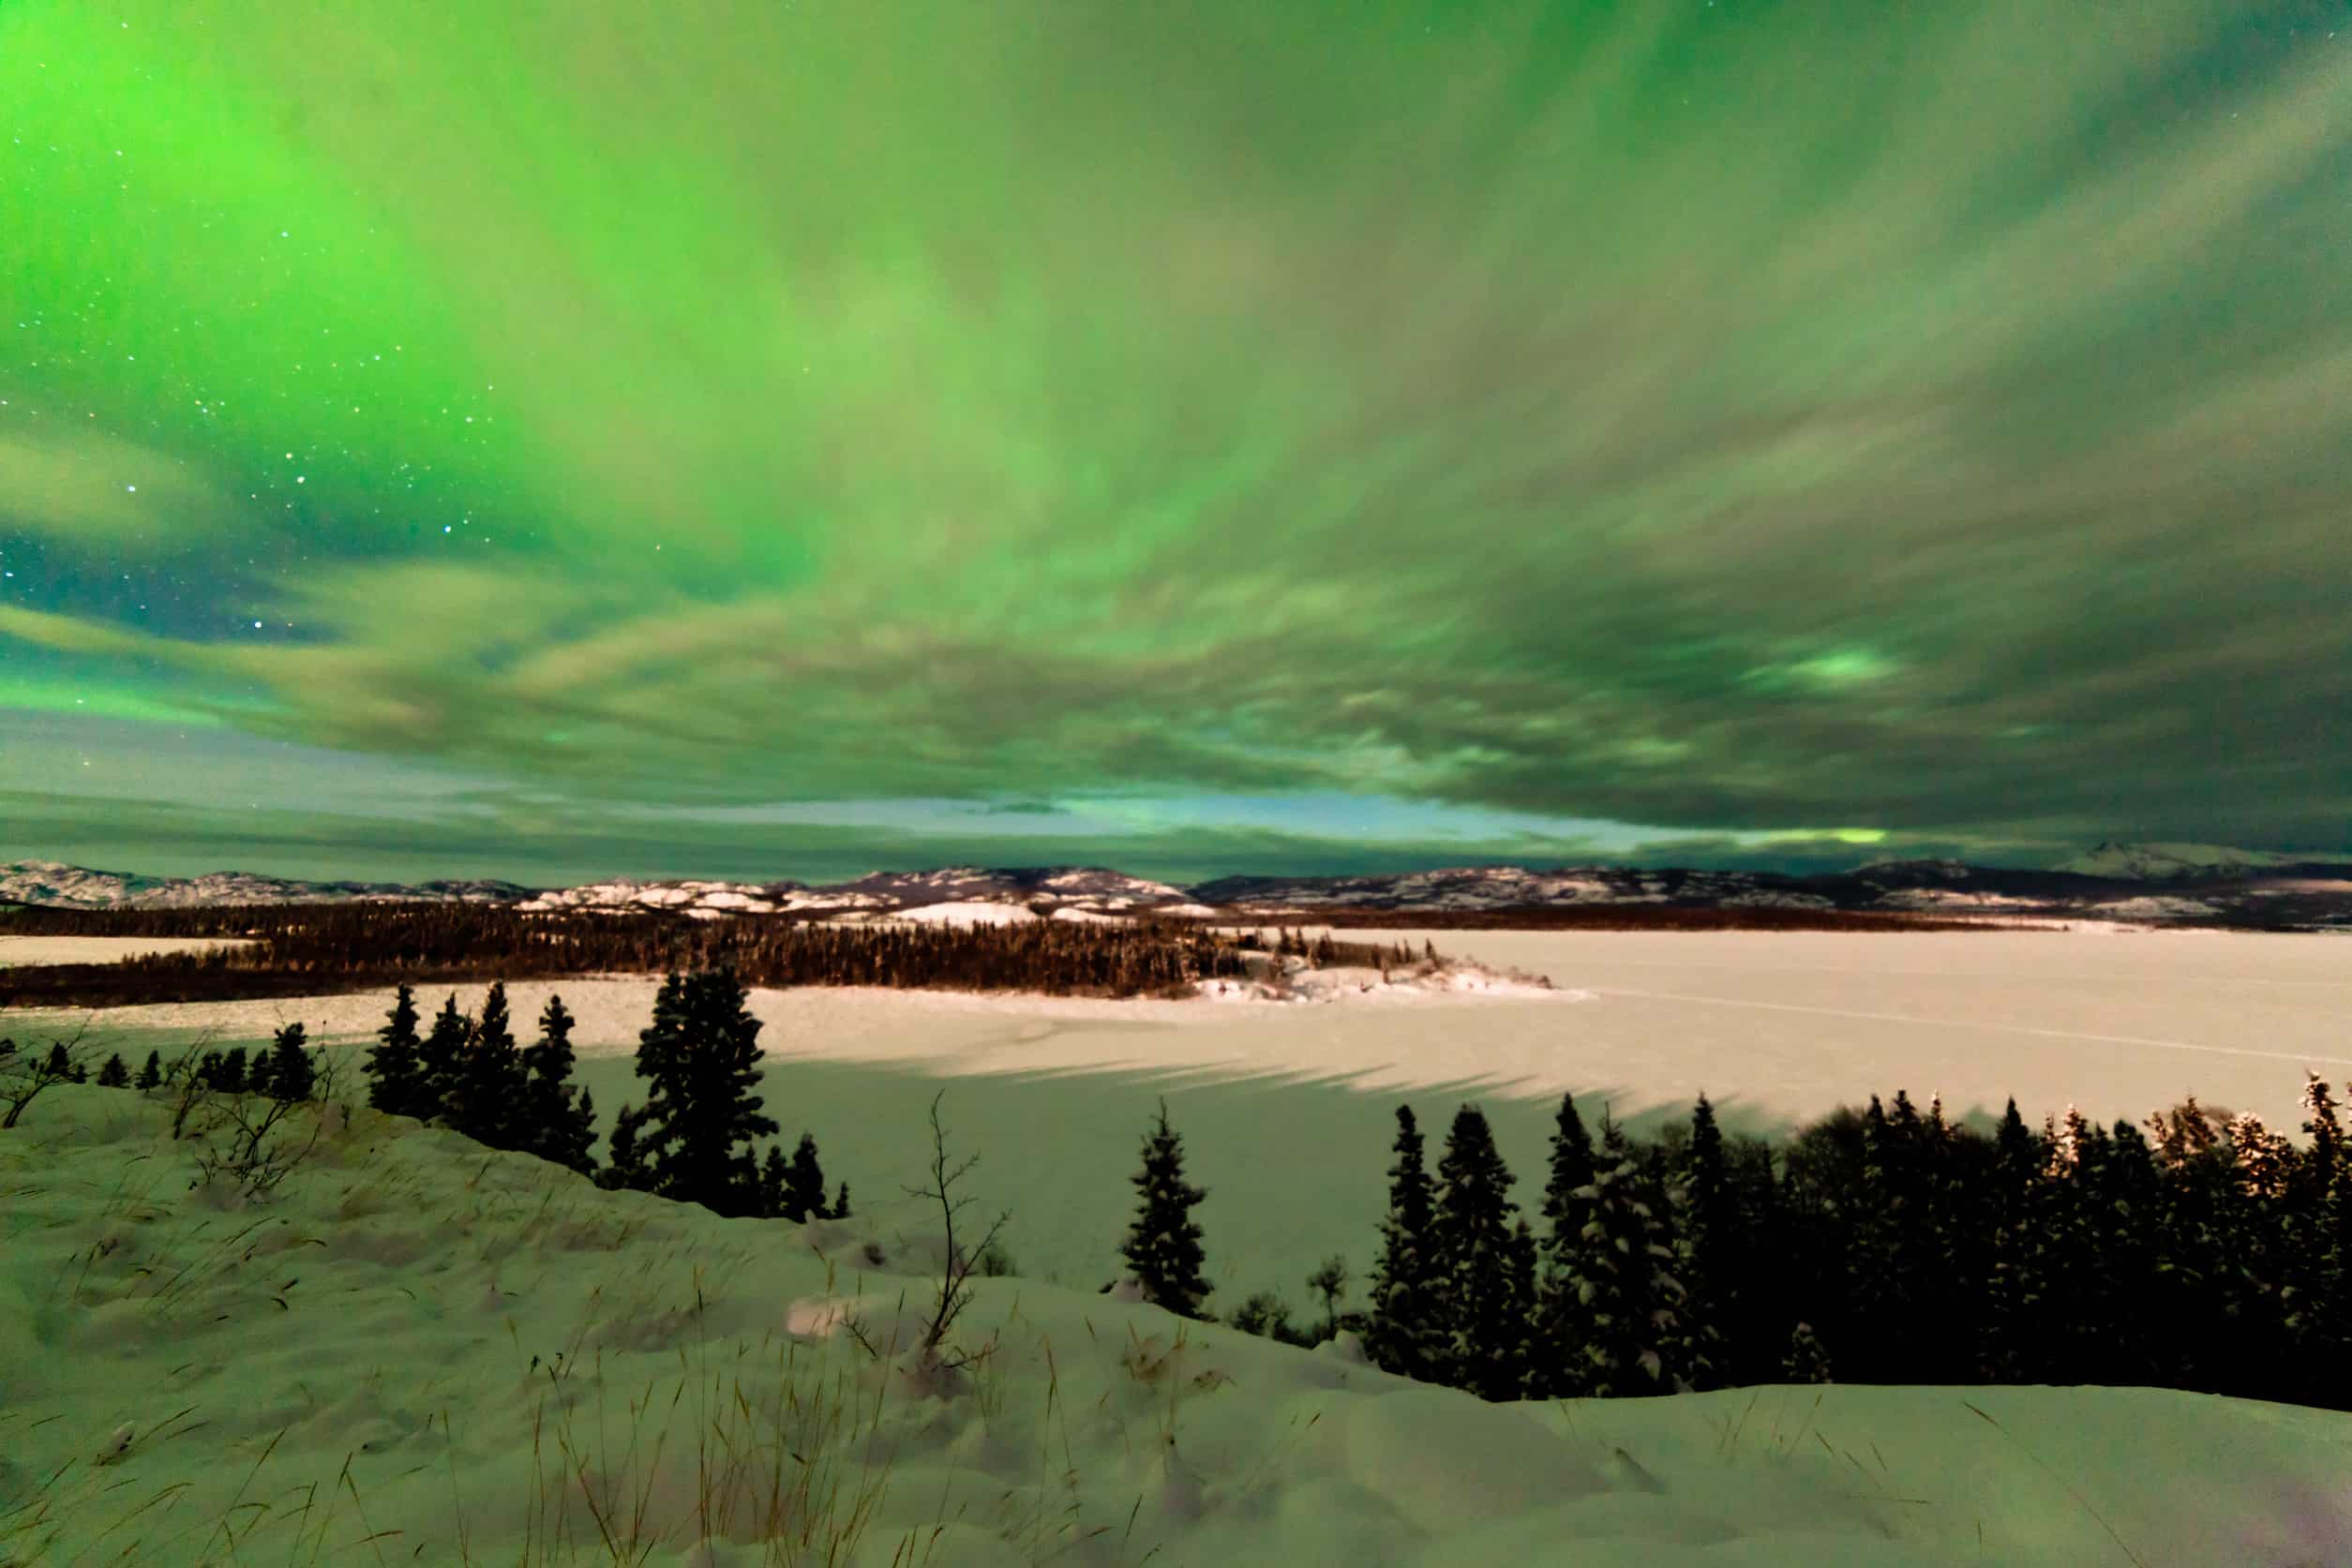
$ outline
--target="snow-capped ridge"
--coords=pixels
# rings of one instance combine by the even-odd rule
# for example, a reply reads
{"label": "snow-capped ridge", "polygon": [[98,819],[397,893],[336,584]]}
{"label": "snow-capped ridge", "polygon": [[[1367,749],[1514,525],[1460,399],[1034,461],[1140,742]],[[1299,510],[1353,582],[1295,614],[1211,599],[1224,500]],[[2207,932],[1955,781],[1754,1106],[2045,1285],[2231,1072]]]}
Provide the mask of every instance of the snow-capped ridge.
{"label": "snow-capped ridge", "polygon": [[2352,865],[2352,858],[2242,849],[2230,846],[2184,843],[2128,843],[2103,842],[2088,852],[2060,863],[2059,870],[2119,880],[2144,881],[2180,881],[2288,867]]}

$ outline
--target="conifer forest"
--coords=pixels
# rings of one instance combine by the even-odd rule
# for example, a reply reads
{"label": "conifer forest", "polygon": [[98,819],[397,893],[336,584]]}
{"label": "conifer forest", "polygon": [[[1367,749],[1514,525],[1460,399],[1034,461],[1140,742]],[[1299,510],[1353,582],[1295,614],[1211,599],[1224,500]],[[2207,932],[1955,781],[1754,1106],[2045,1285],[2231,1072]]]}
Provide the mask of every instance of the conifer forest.
{"label": "conifer forest", "polygon": [[121,962],[0,969],[0,1007],[83,1008],[364,991],[387,986],[729,967],[751,986],[855,985],[1123,996],[1184,993],[1199,980],[1243,978],[1249,950],[1277,946],[1315,964],[1402,965],[1428,955],[1405,946],[1310,941],[1298,931],[1221,933],[1197,923],[1155,919],[1100,923],[1041,919],[1000,925],[835,924],[779,918],[700,920],[652,912],[626,915],[526,913],[488,904],[357,903],[116,911],[22,908],[0,912],[0,934],[234,938],[243,945],[134,957]]}

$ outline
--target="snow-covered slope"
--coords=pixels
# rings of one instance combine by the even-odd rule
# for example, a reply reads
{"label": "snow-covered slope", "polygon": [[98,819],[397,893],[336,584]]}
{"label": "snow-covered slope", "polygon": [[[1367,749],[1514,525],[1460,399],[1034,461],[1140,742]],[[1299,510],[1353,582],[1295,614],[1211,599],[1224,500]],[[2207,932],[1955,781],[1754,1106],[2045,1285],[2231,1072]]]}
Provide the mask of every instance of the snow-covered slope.
{"label": "snow-covered slope", "polygon": [[[1371,1369],[1347,1338],[1310,1352],[1177,1319],[1124,1290],[1108,1296],[1018,1277],[981,1280],[945,1344],[963,1369],[943,1373],[915,1351],[944,1242],[936,1222],[725,1220],[368,1112],[330,1115],[312,1157],[262,1202],[199,1176],[196,1142],[170,1140],[167,1112],[124,1090],[52,1088],[0,1142],[10,1265],[0,1273],[0,1556],[20,1562],[646,1562],[667,1568],[831,1562],[849,1568],[1018,1568],[1566,1565],[2144,1564],[2144,1568],[2303,1568],[2352,1561],[2352,1422],[2342,1414],[2157,1390],[1781,1386],[1667,1398],[1496,1406]],[[985,1207],[988,1161],[1018,1151],[958,1139],[951,1103],[949,1150],[981,1154],[972,1190]]]}
{"label": "snow-covered slope", "polygon": [[[1849,872],[1805,875],[1682,868],[1584,867],[1462,867],[1360,876],[1225,877],[1186,889],[1101,867],[951,868],[874,873],[842,884],[617,878],[536,892],[503,882],[432,882],[417,886],[294,882],[226,872],[191,879],[147,878],[36,861],[0,867],[0,902],[95,908],[358,900],[482,900],[513,903],[527,911],[673,912],[702,918],[778,914],[806,918],[889,918],[929,907],[986,905],[1083,917],[1130,918],[1147,913],[1293,921],[1341,917],[1355,909],[1458,918],[1490,912],[1627,910],[1762,909],[2231,925],[2250,929],[2352,930],[2352,864],[2203,846],[2105,844],[2055,871],[1981,867],[1946,859],[1880,860]],[[2194,902],[2140,902],[2150,881],[2196,884]]]}
{"label": "snow-covered slope", "polygon": [[2105,842],[2055,868],[2066,872],[2118,880],[2145,881],[2175,881],[2316,863],[2330,863],[2323,857],[2247,850],[2225,846],[2178,843],[2132,844]]}
{"label": "snow-covered slope", "polygon": [[529,890],[514,884],[491,880],[445,880],[412,885],[297,881],[236,872],[213,873],[190,878],[162,878],[91,870],[50,861],[35,860],[0,865],[0,900],[49,906],[89,908],[187,907],[224,904],[348,902],[360,899],[393,899],[415,902],[507,902],[526,896]]}

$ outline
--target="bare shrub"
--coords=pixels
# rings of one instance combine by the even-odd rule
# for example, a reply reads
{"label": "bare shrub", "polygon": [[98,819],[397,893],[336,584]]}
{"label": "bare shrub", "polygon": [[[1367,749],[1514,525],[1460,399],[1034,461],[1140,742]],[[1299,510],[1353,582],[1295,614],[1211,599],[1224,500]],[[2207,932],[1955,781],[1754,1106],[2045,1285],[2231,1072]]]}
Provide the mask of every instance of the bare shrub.
{"label": "bare shrub", "polygon": [[0,1040],[0,1102],[6,1105],[5,1114],[0,1114],[0,1129],[15,1128],[24,1109],[52,1083],[80,1081],[87,1072],[81,1059],[81,1046],[90,1025],[86,1018],[71,1038],[56,1042],[46,1054],[18,1048],[12,1039]]}

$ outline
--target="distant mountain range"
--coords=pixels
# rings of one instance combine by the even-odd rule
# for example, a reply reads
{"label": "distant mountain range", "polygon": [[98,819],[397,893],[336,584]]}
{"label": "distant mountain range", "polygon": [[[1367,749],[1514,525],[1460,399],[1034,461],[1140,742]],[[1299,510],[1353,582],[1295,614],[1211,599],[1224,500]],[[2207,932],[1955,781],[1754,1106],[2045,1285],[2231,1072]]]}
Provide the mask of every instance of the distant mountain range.
{"label": "distant mountain range", "polygon": [[1951,860],[1883,860],[1841,873],[1799,875],[1755,872],[1588,866],[1538,871],[1514,867],[1456,868],[1355,877],[1226,877],[1185,889],[1094,867],[959,868],[876,873],[841,884],[619,879],[555,889],[487,880],[433,881],[416,885],[295,881],[230,872],[175,879],[101,872],[40,860],[0,865],[0,902],[88,909],[378,900],[505,903],[526,910],[672,910],[705,918],[781,913],[841,919],[889,918],[921,910],[945,917],[966,905],[1014,905],[987,915],[1108,918],[1143,913],[1313,918],[1354,911],[1451,917],[1488,911],[1535,912],[1633,905],[1685,909],[1766,908],[2035,918],[2082,918],[2245,929],[2352,931],[2352,859],[2319,859],[2195,844],[2105,843],[2050,870],[1980,867]]}

